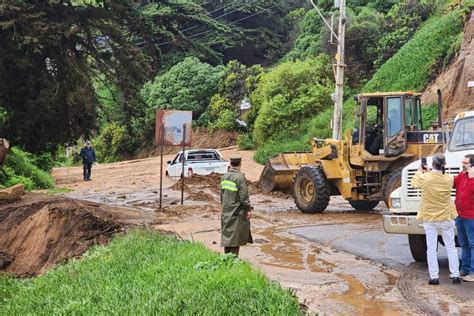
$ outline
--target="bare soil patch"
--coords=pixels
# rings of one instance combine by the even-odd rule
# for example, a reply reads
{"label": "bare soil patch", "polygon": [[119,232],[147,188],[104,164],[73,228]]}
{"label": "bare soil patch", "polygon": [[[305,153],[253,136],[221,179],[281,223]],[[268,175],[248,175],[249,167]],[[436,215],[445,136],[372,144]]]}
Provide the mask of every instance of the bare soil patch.
{"label": "bare soil patch", "polygon": [[124,230],[128,225],[147,224],[141,213],[139,218],[133,211],[108,207],[102,207],[97,204],[60,197],[56,197],[40,194],[27,194],[14,203],[7,204],[0,206],[0,254],[0,270],[8,271],[21,276],[30,276],[40,274],[56,264],[78,257],[91,246],[108,242],[113,235]]}

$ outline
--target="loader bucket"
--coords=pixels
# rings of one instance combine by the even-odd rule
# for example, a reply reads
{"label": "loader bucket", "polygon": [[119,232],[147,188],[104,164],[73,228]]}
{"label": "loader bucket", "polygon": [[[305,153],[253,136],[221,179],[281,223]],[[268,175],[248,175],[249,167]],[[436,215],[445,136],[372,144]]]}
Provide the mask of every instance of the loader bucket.
{"label": "loader bucket", "polygon": [[257,184],[258,187],[266,192],[277,191],[275,190],[286,192],[291,191],[293,179],[296,173],[302,165],[305,165],[311,162],[311,153],[305,152],[299,153],[282,153],[268,161],[264,168]]}

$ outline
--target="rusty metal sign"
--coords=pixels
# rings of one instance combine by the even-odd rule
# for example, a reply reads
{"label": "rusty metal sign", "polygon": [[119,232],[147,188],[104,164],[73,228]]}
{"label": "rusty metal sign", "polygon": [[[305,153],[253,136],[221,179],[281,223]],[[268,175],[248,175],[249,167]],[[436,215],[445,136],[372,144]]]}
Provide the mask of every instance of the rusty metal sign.
{"label": "rusty metal sign", "polygon": [[[165,127],[164,128],[164,145],[180,145],[191,146],[192,116],[192,111],[164,110],[158,110],[156,113],[155,140],[155,144],[159,146],[161,139],[161,126]],[[183,143],[183,126],[186,125],[185,145]]]}

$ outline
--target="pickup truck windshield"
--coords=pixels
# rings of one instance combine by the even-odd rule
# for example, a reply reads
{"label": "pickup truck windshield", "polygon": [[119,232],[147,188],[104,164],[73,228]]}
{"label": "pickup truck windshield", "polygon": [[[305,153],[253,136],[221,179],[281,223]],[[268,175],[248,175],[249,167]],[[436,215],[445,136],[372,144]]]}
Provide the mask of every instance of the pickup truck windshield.
{"label": "pickup truck windshield", "polygon": [[450,152],[465,150],[474,149],[474,117],[469,117],[461,119],[456,121],[448,147]]}

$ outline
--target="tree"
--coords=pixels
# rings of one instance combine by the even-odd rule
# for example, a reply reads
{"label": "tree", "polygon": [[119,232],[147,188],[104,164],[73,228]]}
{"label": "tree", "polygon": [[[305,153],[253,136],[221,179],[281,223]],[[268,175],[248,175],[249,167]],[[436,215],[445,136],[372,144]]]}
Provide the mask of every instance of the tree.
{"label": "tree", "polygon": [[144,85],[141,94],[148,106],[147,127],[153,127],[155,109],[165,109],[186,110],[193,111],[193,118],[197,119],[206,111],[212,96],[216,90],[217,83],[221,75],[222,66],[214,67],[206,63],[202,63],[196,57],[189,57],[172,67],[170,70]]}
{"label": "tree", "polygon": [[139,96],[140,86],[160,67],[160,41],[170,40],[172,45],[193,46],[180,30],[180,26],[186,23],[204,24],[208,27],[225,29],[225,25],[211,18],[200,6],[188,2],[160,1],[111,1],[107,0],[85,1],[56,0],[26,1],[6,0],[0,7],[0,103],[3,112],[0,133],[30,151],[36,152],[46,149],[52,149],[61,144],[75,140],[82,135],[89,135],[96,127],[97,108],[100,104],[94,88],[94,83],[101,82],[106,86],[112,86],[120,96],[118,104],[121,108],[123,124],[131,137],[139,132],[138,127],[143,118],[145,107]]}

